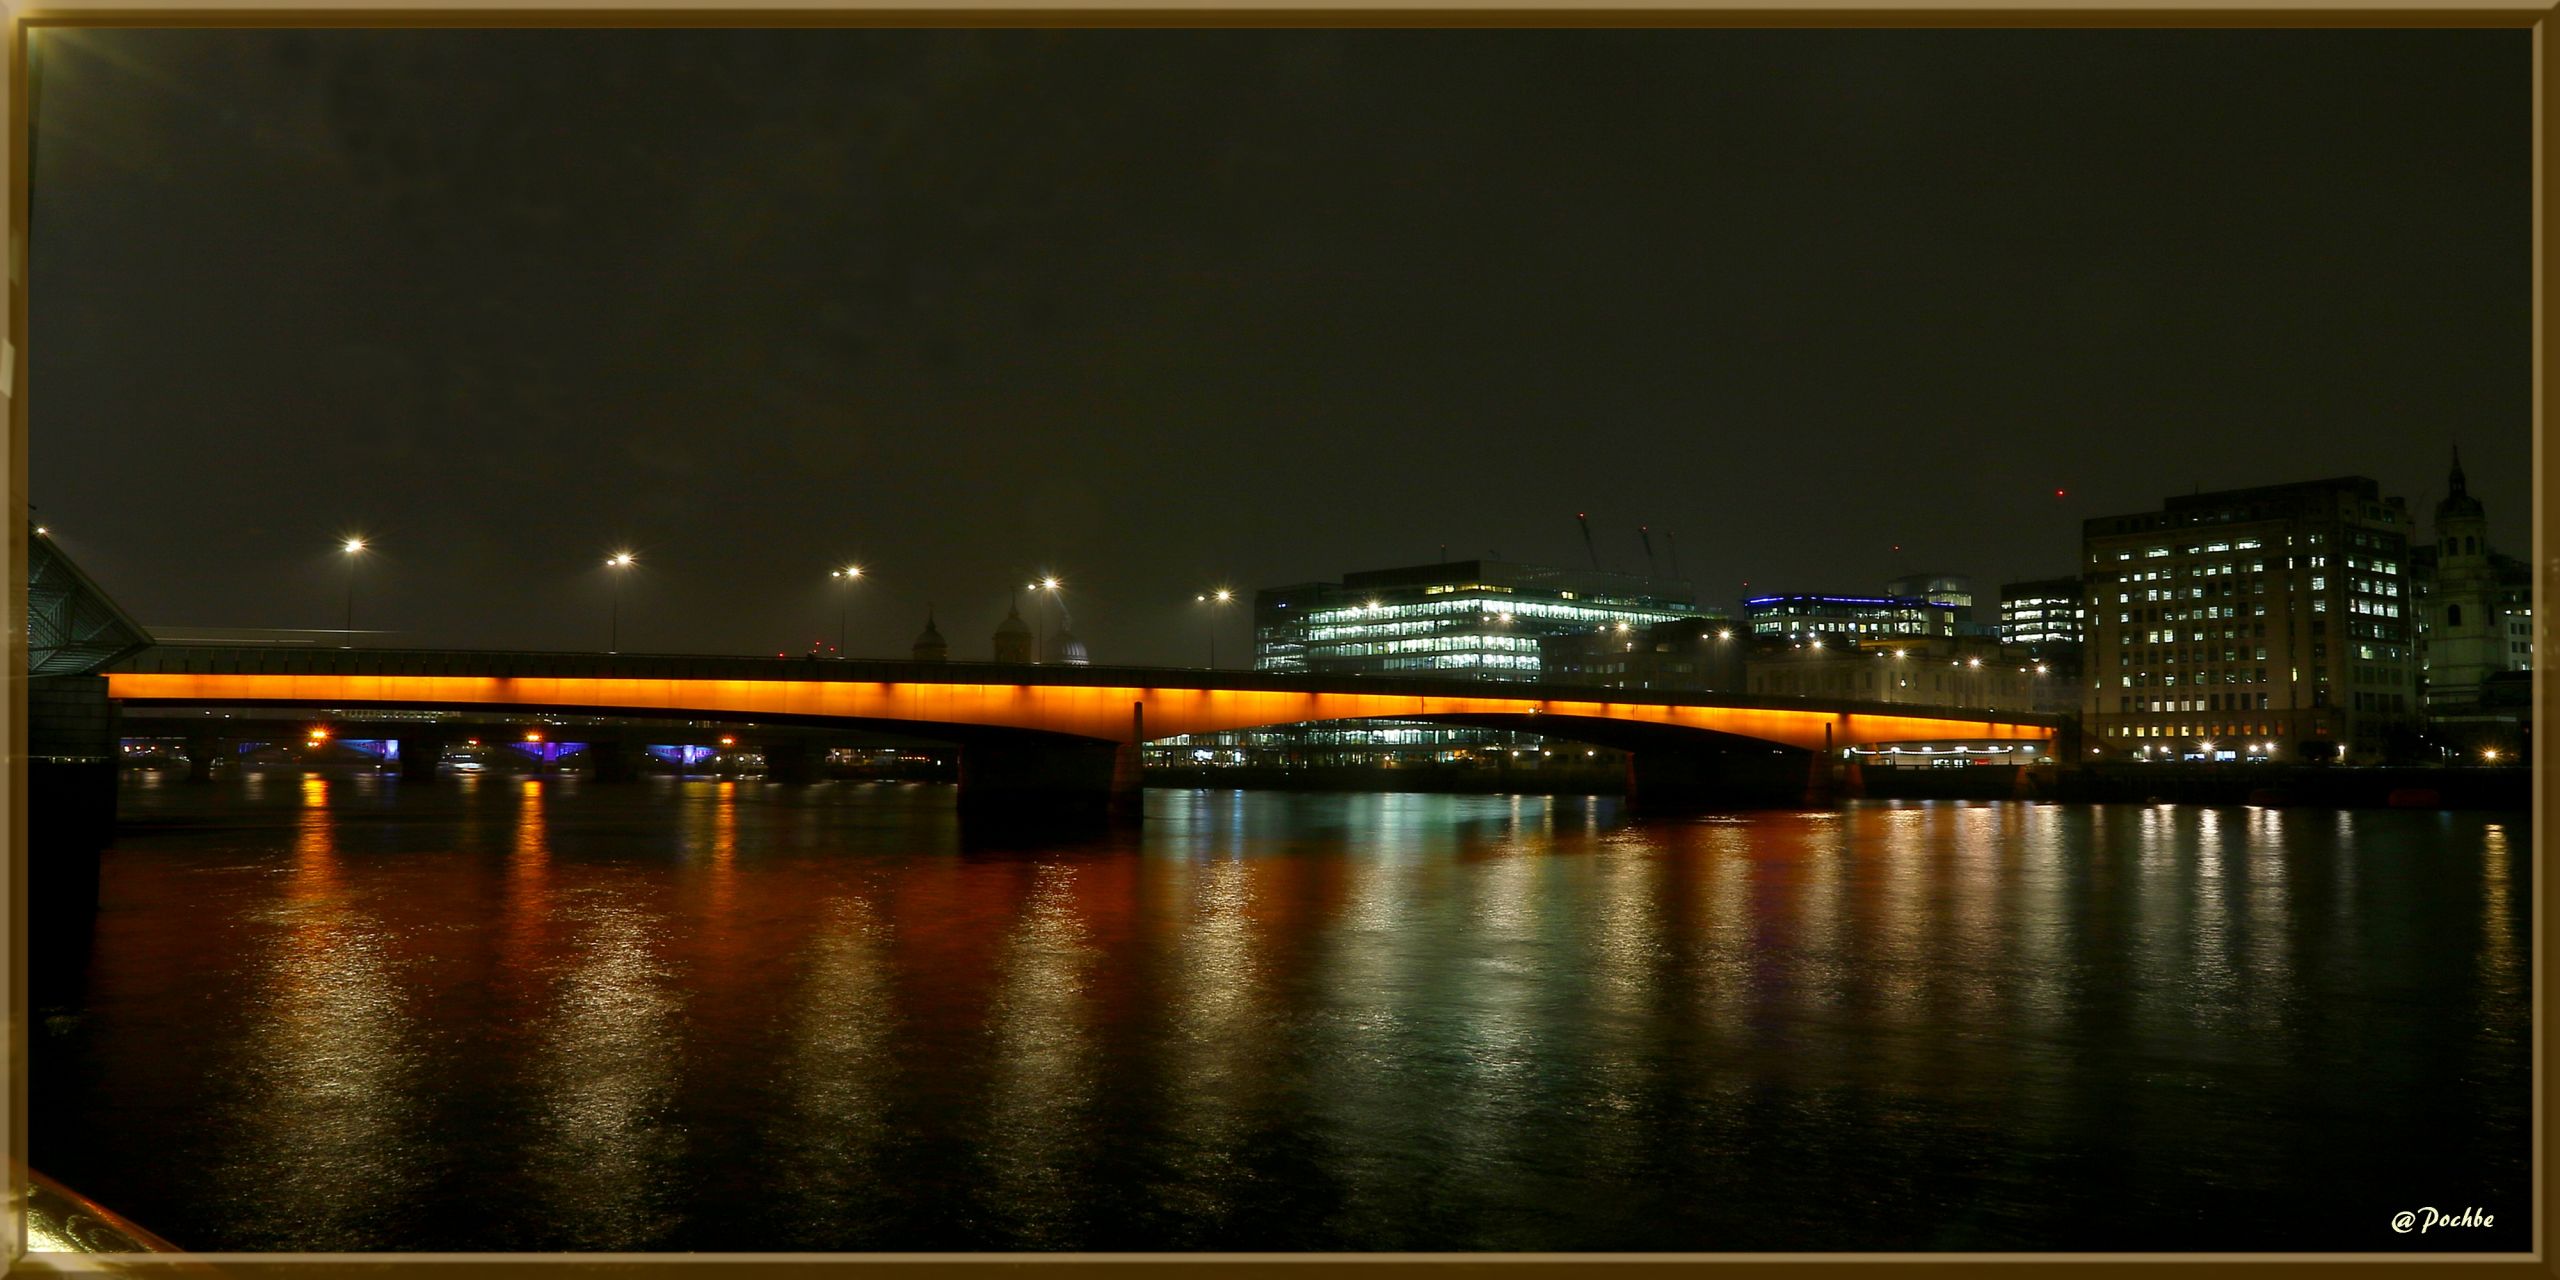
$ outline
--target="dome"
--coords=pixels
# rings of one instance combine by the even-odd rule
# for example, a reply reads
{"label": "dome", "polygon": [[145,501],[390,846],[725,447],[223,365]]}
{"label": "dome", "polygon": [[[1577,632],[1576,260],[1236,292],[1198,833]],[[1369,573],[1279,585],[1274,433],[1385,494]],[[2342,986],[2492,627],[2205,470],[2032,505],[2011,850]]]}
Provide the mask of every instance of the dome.
{"label": "dome", "polygon": [[1060,633],[1050,638],[1048,662],[1065,665],[1089,665],[1088,653],[1083,642],[1070,631],[1062,629]]}

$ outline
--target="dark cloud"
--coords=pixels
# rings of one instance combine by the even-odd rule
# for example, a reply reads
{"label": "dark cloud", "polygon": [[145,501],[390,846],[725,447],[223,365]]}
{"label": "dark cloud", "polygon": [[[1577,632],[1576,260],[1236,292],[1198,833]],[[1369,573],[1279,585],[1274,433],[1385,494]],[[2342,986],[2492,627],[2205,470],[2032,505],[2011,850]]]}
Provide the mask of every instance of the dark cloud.
{"label": "dark cloud", "polygon": [[1584,509],[1616,568],[1640,564],[1637,523],[1668,531],[1711,603],[1754,588],[1869,589],[1913,566],[1971,572],[1983,583],[2068,572],[2081,516],[2147,507],[2167,493],[2363,471],[2428,509],[2457,437],[2504,544],[2524,548],[2529,500],[2529,40],[2522,32],[565,32],[40,32],[30,348],[35,500],[77,554],[148,621],[329,626],[341,605],[333,533],[373,533],[359,619],[431,644],[597,644],[606,551],[628,540],[646,557],[625,602],[634,643],[702,651],[795,648],[834,626],[829,565],[863,560],[856,648],[900,653],[930,600],[967,656],[1036,568],[1068,578],[1078,624],[1103,660],[1190,661],[1200,645],[1191,595],[1486,550],[1573,563]]}

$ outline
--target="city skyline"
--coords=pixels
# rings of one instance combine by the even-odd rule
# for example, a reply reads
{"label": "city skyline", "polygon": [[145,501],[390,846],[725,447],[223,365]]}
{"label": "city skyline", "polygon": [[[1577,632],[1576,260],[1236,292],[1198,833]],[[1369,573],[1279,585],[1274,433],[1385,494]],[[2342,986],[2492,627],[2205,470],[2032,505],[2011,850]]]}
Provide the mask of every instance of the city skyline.
{"label": "city skyline", "polygon": [[[1580,512],[1608,570],[1643,572],[1639,525],[1711,609],[1767,592],[1871,592],[1913,570],[1969,574],[1979,592],[2071,571],[2082,519],[2153,508],[2164,496],[2363,473],[2425,512],[2459,443],[2501,550],[2528,549],[2526,41],[2508,32],[1158,32],[48,32],[39,41],[29,392],[38,519],[147,625],[386,629],[401,643],[581,648],[758,651],[848,635],[856,655],[902,656],[931,608],[959,658],[977,656],[1015,589],[1050,573],[1096,662],[1198,663],[1201,596],[1449,558],[1586,566]],[[618,589],[604,557],[627,547],[638,559]],[[1243,609],[1221,639],[1245,653]]]}

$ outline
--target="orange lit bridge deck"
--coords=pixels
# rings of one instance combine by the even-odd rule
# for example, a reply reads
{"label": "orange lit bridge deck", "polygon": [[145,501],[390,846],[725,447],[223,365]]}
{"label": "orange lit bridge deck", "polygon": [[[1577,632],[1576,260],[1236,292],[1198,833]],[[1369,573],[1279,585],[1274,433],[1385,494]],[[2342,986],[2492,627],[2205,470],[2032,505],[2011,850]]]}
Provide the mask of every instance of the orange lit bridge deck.
{"label": "orange lit bridge deck", "polygon": [[[1158,738],[1326,720],[1399,719],[1511,728],[1647,754],[1755,745],[1807,752],[1880,742],[1959,738],[2036,743],[2049,752],[2062,718],[2010,712],[1451,680],[1332,678],[1191,669],[420,650],[294,650],[160,644],[115,664],[107,672],[110,697],[134,705],[306,707],[330,711],[382,708],[502,711],[844,725],[961,743],[963,784],[1052,774],[1081,788],[1101,775],[1105,790],[1135,788],[1134,744]],[[1060,770],[1056,753],[1116,749],[1118,763]]]}

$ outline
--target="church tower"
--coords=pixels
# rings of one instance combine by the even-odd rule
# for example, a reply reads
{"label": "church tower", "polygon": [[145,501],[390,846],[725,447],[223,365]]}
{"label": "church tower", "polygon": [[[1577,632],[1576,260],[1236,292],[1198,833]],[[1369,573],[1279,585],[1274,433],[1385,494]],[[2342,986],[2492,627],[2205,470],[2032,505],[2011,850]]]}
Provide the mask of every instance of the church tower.
{"label": "church tower", "polygon": [[993,638],[993,660],[998,662],[1028,664],[1033,661],[1033,637],[1029,626],[1020,618],[1018,604],[1009,607],[1008,616],[995,631]]}
{"label": "church tower", "polygon": [[913,660],[921,662],[945,662],[949,660],[949,647],[945,639],[939,631],[929,606],[927,625],[915,640],[912,651]]}
{"label": "church tower", "polygon": [[2446,497],[2436,505],[2434,519],[2436,542],[2435,590],[2428,604],[2426,655],[2428,674],[2427,702],[2430,708],[2471,705],[2479,701],[2481,681],[2488,675],[2505,669],[2505,625],[2486,537],[2485,513],[2481,503],[2469,494],[2457,446],[2454,450]]}

